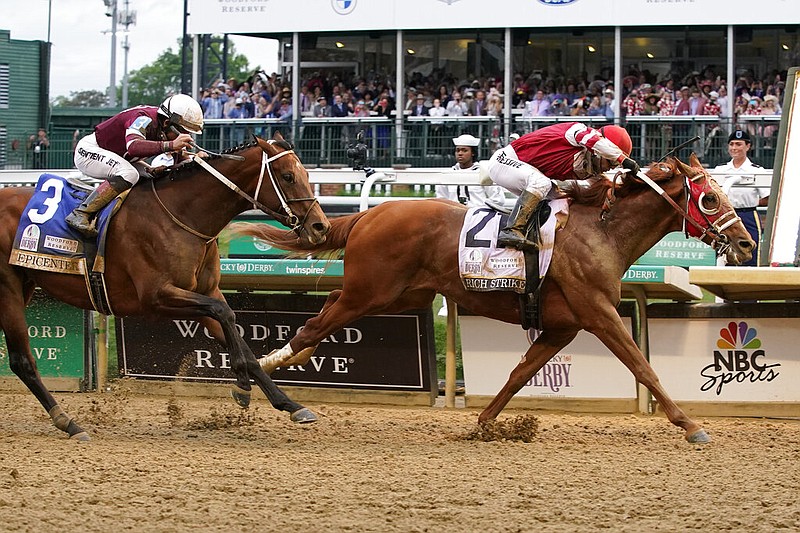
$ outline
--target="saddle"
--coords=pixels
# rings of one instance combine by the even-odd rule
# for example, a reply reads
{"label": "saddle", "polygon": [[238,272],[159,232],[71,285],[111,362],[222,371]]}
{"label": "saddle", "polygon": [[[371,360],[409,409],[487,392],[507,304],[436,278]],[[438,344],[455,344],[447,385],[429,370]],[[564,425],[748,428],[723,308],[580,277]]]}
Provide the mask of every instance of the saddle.
{"label": "saddle", "polygon": [[92,305],[98,312],[108,315],[113,314],[107,295],[104,276],[105,268],[105,247],[111,218],[119,209],[127,194],[123,193],[97,214],[98,235],[96,239],[88,239],[65,223],[66,216],[92,192],[93,188],[77,179],[48,174],[41,174],[34,193],[22,213],[9,260],[9,264],[32,269],[84,276]]}
{"label": "saddle", "polygon": [[[557,220],[551,213],[561,213],[568,209],[566,200],[555,200],[558,204],[554,211],[549,201],[540,202],[527,228],[527,238],[540,244],[540,249],[525,252],[510,248],[496,248],[497,233],[507,222],[508,212],[490,205],[470,209],[466,214],[459,241],[459,270],[465,289],[479,292],[510,291],[517,293],[520,299],[520,321],[524,329],[540,328],[541,318],[539,291],[551,257]],[[543,233],[542,225],[546,225]]]}

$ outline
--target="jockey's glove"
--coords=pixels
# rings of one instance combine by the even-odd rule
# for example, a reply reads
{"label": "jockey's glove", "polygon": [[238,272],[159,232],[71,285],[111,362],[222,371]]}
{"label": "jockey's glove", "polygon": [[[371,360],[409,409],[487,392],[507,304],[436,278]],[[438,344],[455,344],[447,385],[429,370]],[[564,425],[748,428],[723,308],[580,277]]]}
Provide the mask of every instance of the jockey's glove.
{"label": "jockey's glove", "polygon": [[640,171],[640,167],[636,161],[629,157],[626,157],[621,163],[622,167],[627,170],[633,175],[637,175]]}

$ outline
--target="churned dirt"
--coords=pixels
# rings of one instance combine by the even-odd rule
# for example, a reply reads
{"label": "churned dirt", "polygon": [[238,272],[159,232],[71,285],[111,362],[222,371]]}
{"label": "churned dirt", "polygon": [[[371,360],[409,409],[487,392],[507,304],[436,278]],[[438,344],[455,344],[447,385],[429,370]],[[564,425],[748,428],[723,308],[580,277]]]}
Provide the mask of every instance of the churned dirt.
{"label": "churned dirt", "polygon": [[53,427],[31,393],[0,393],[0,531],[143,531],[418,532],[663,531],[800,531],[800,422],[795,420],[701,419],[714,441],[707,445],[692,445],[683,440],[682,432],[660,417],[558,414],[508,410],[501,415],[500,423],[478,431],[476,409],[410,408],[309,404],[321,417],[315,425],[296,426],[260,399],[248,410],[239,410],[230,400],[134,395],[119,384],[110,393],[56,394],[63,407],[91,433],[91,443],[73,442]]}

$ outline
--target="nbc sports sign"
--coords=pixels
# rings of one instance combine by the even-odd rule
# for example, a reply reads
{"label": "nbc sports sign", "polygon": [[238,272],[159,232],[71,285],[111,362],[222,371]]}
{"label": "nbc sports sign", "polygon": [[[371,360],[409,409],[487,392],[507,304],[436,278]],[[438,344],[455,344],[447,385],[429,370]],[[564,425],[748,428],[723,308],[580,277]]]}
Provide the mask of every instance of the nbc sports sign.
{"label": "nbc sports sign", "polygon": [[780,318],[759,317],[755,318],[681,319],[650,319],[650,361],[672,398],[678,401],[752,402],[800,402],[800,354],[796,348],[800,343],[800,318]]}

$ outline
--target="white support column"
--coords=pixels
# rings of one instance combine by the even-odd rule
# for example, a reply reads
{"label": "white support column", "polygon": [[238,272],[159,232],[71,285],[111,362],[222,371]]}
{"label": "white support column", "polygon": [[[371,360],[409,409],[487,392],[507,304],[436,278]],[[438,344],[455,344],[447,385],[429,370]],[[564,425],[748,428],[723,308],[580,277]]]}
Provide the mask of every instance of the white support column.
{"label": "white support column", "polygon": [[504,72],[504,91],[505,96],[503,113],[505,118],[504,121],[504,138],[507,143],[509,138],[513,119],[512,112],[513,89],[512,84],[513,75],[512,68],[512,54],[513,50],[512,29],[507,27],[505,31]]}
{"label": "white support column", "polygon": [[292,48],[293,52],[292,61],[292,123],[291,127],[292,135],[292,142],[297,143],[297,124],[300,117],[300,103],[299,99],[300,89],[300,79],[301,75],[300,68],[300,41],[299,32],[294,32],[292,36]]}
{"label": "white support column", "polygon": [[195,33],[192,37],[192,95],[197,96],[199,91],[200,76],[199,72],[200,64],[200,44],[199,35]]}
{"label": "white support column", "polygon": [[728,95],[726,107],[727,116],[730,118],[732,127],[733,129],[733,124],[735,101],[735,90],[734,85],[736,77],[735,70],[735,34],[733,25],[729,25],[727,29],[727,78],[727,91]]}
{"label": "white support column", "polygon": [[614,123],[618,125],[620,122],[620,115],[622,96],[622,51],[621,34],[622,30],[620,26],[616,26],[614,32],[614,119]]}
{"label": "white support column", "polygon": [[395,102],[395,130],[397,142],[395,157],[399,157],[405,154],[404,148],[407,141],[403,136],[403,125],[404,115],[403,115],[405,91],[404,82],[404,57],[405,53],[404,44],[404,35],[402,30],[397,30],[396,35],[396,76],[395,91],[396,95]]}

